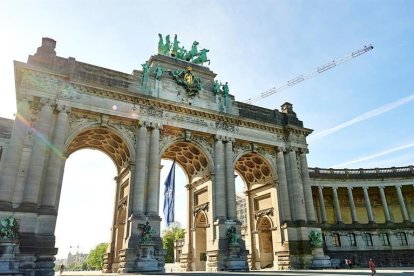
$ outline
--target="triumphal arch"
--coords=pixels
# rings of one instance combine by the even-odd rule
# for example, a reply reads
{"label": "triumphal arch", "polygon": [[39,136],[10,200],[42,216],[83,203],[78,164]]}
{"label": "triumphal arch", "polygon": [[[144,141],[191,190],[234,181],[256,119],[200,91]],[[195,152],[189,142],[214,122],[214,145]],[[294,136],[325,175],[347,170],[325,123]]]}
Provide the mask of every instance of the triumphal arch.
{"label": "triumphal arch", "polygon": [[[2,146],[0,185],[0,218],[13,216],[19,224],[18,233],[8,241],[19,245],[17,250],[9,256],[15,270],[35,275],[53,275],[54,257],[58,250],[55,246],[55,227],[58,214],[63,174],[67,157],[75,151],[86,148],[98,149],[110,156],[117,168],[117,186],[113,217],[112,237],[104,261],[104,272],[164,272],[164,254],[160,234],[161,220],[159,206],[161,159],[176,160],[188,176],[187,190],[188,224],[180,264],[183,271],[238,271],[272,266],[276,269],[309,267],[316,257],[323,257],[323,252],[312,249],[310,240],[318,231],[306,157],[307,149],[306,136],[311,133],[297,117],[290,103],[284,103],[279,110],[272,110],[236,101],[227,82],[219,82],[208,66],[207,49],[197,49],[199,43],[195,41],[188,51],[180,46],[176,36],[173,42],[159,35],[158,54],[152,55],[141,69],[128,74],[81,62],[72,57],[64,58],[57,56],[55,51],[56,41],[45,37],[34,55],[29,55],[27,63],[15,61],[15,73],[17,108],[16,118]],[[239,238],[241,234],[241,224],[236,215],[235,175],[236,171],[245,183],[244,195],[247,202],[247,227],[244,240]]]}

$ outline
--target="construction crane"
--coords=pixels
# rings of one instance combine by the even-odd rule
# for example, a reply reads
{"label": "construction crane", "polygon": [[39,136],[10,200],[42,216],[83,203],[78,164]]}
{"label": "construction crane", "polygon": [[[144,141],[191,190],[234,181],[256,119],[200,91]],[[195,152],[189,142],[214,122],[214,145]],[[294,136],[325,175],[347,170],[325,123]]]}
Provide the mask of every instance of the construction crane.
{"label": "construction crane", "polygon": [[368,45],[342,58],[337,60],[333,60],[333,61],[318,67],[314,70],[306,74],[302,74],[288,81],[283,85],[278,87],[274,87],[262,93],[258,96],[254,98],[250,98],[242,102],[250,104],[257,101],[265,98],[276,93],[288,88],[314,76],[337,66],[347,61],[357,57],[368,52],[374,48],[372,45]]}

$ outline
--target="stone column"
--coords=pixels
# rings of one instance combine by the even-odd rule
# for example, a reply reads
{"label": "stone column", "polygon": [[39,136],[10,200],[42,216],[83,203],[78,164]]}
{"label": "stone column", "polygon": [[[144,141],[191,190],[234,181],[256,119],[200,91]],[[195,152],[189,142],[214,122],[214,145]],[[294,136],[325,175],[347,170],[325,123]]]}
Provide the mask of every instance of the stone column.
{"label": "stone column", "polygon": [[306,221],[306,210],[305,206],[303,189],[302,184],[300,180],[299,175],[297,163],[296,152],[295,148],[291,147],[289,150],[290,170],[291,178],[292,182],[291,184],[293,188],[293,198],[295,198],[294,208],[294,212],[295,216],[294,219],[297,221]]}
{"label": "stone column", "polygon": [[352,187],[348,187],[347,190],[348,192],[349,204],[351,212],[352,223],[358,223],[358,221],[357,214],[353,197],[352,189],[353,189]]}
{"label": "stone column", "polygon": [[215,208],[216,217],[213,219],[220,218],[226,219],[226,197],[225,182],[224,163],[223,159],[224,159],[223,145],[222,136],[215,136],[214,159],[215,166],[214,170],[215,172],[214,183],[214,197],[215,201],[213,205]]}
{"label": "stone column", "polygon": [[337,191],[338,187],[332,187],[333,199],[334,206],[335,208],[336,222],[338,223],[342,223],[342,219],[340,206]]}
{"label": "stone column", "polygon": [[33,149],[28,169],[27,177],[24,195],[22,204],[32,206],[39,203],[39,197],[41,189],[41,183],[45,162],[48,149],[49,135],[49,129],[52,123],[53,111],[48,99],[41,99],[41,103],[42,105],[37,122],[37,125],[34,129],[33,138],[34,136],[34,142]]}
{"label": "stone column", "polygon": [[160,154],[159,149],[160,141],[160,130],[158,125],[155,125],[151,131],[150,140],[149,159],[148,174],[147,197],[147,215],[154,216],[158,216],[159,202],[159,195],[158,191],[159,187],[160,167]]}
{"label": "stone column", "polygon": [[8,147],[4,150],[4,154],[0,169],[0,204],[2,203],[11,206],[12,199],[18,171],[23,144],[27,131],[30,126],[30,110],[28,102],[25,98],[19,101],[17,108],[17,112]]}
{"label": "stone column", "polygon": [[136,144],[135,148],[136,152],[135,159],[135,177],[133,183],[133,204],[132,211],[134,215],[144,215],[145,197],[145,189],[147,181],[146,169],[147,161],[147,128],[144,122],[139,122],[137,126],[136,135]]}
{"label": "stone column", "polygon": [[46,176],[45,185],[43,190],[42,201],[42,205],[50,207],[55,208],[57,207],[59,186],[61,186],[60,177],[63,170],[63,166],[66,158],[63,153],[67,134],[69,121],[68,117],[68,113],[70,109],[64,106],[59,105],[55,108],[58,112],[57,118],[54,129],[53,146],[49,159]]}
{"label": "stone column", "polygon": [[233,220],[237,219],[236,210],[236,201],[235,184],[235,180],[233,162],[233,143],[234,139],[228,138],[225,144],[225,168],[226,188],[227,218]]}
{"label": "stone column", "polygon": [[384,190],[385,187],[384,186],[380,186],[379,189],[380,193],[381,201],[383,207],[386,223],[390,223],[391,222],[391,218],[387,202]]}
{"label": "stone column", "polygon": [[277,152],[277,171],[279,184],[280,194],[280,198],[279,198],[282,211],[282,221],[290,221],[292,220],[291,216],[289,198],[287,183],[286,171],[284,157],[284,150],[286,149],[278,147]]}
{"label": "stone column", "polygon": [[401,190],[401,186],[399,185],[396,186],[397,195],[398,199],[402,214],[404,223],[405,222],[409,222],[409,218],[406,206],[404,200]]}
{"label": "stone column", "polygon": [[325,206],[323,192],[323,187],[321,186],[318,187],[319,195],[319,203],[321,211],[321,215],[322,223],[327,223],[326,211]]}
{"label": "stone column", "polygon": [[302,178],[303,189],[305,198],[306,214],[308,223],[312,223],[316,222],[316,218],[314,206],[310,179],[309,174],[307,161],[306,154],[308,153],[308,149],[302,149],[300,155],[301,174]]}
{"label": "stone column", "polygon": [[363,187],[364,199],[367,212],[368,218],[369,223],[374,223],[374,220],[371,206],[368,191],[368,187]]}

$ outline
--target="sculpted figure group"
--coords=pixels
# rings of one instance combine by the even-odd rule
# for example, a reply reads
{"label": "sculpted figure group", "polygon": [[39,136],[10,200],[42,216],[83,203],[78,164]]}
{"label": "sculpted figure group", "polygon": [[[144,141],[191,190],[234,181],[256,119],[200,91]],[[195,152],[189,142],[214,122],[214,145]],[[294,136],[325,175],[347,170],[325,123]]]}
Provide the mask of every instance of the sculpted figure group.
{"label": "sculpted figure group", "polygon": [[18,224],[16,220],[13,216],[9,216],[11,217],[0,220],[0,238],[14,240],[18,238]]}
{"label": "sculpted figure group", "polygon": [[206,62],[210,65],[210,61],[207,56],[208,49],[203,49],[198,51],[197,47],[200,42],[194,41],[190,50],[188,52],[184,47],[180,47],[179,44],[180,43],[177,38],[177,35],[174,36],[174,40],[171,44],[170,38],[170,34],[165,37],[165,43],[162,34],[158,34],[159,38],[158,47],[158,53],[160,54],[169,55],[178,59],[184,60],[192,62],[196,64],[202,64]]}

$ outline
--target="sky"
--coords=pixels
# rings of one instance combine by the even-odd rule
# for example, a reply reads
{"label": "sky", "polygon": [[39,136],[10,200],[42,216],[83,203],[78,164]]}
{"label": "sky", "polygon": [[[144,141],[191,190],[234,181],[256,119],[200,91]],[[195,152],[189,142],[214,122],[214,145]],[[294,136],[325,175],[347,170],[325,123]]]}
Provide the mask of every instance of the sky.
{"label": "sky", "polygon": [[[1,79],[0,84],[0,117],[12,118],[16,110],[13,60],[26,62],[28,55],[34,54],[43,36],[57,40],[56,53],[60,56],[127,73],[131,73],[157,52],[158,34],[177,34],[181,44],[189,48],[194,40],[200,41],[200,47],[209,49],[210,69],[215,72],[219,81],[228,82],[231,94],[241,101],[258,96],[272,87],[282,86],[298,75],[307,74],[320,66],[343,58],[367,45],[373,44],[373,50],[280,92],[254,103],[270,109],[279,109],[284,102],[290,102],[304,126],[314,131],[308,138],[309,149],[308,160],[309,167],[334,168],[366,168],[414,165],[414,83],[413,79],[414,65],[414,2],[401,0],[389,1],[322,0],[306,1],[291,0],[269,1],[149,1],[119,1],[2,0],[0,11],[0,35],[1,39],[0,64]],[[64,177],[56,234],[59,256],[65,256],[72,245],[72,250],[87,251],[97,243],[108,240],[114,201],[115,167],[108,157],[97,151],[84,150],[72,154],[68,159]],[[178,173],[177,193],[184,195],[185,177]],[[161,178],[161,186],[169,169],[167,162]],[[81,227],[84,234],[75,234]]]}

